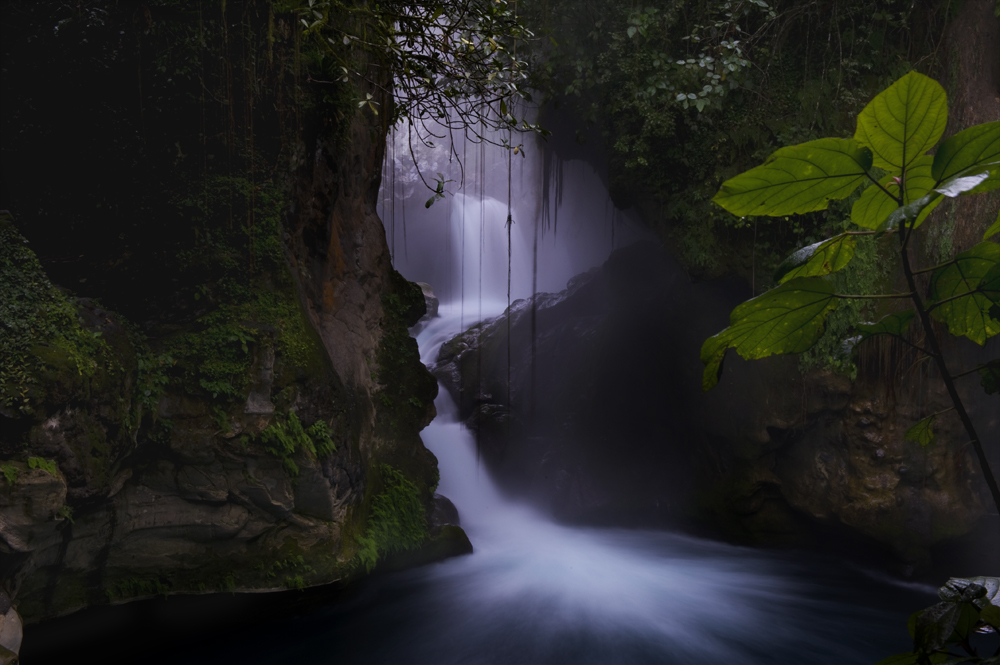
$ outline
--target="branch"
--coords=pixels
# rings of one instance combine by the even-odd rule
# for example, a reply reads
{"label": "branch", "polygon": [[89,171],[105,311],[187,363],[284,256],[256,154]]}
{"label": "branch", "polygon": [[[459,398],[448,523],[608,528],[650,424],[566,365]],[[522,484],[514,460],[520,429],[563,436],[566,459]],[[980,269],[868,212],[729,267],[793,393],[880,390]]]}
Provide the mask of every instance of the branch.
{"label": "branch", "polygon": [[956,263],[957,260],[953,259],[946,262],[927,268],[919,270],[914,270],[913,273],[915,275],[922,274],[936,270]]}
{"label": "branch", "polygon": [[943,381],[955,408],[970,438],[992,497],[998,511],[1000,511],[1000,490],[990,468],[989,462],[970,417],[965,409],[940,348],[936,333],[932,327],[929,314],[917,292],[914,274],[910,265],[909,256],[906,247],[906,233],[900,233],[900,239],[902,266],[917,314],[924,328],[925,334],[932,351],[930,355],[938,366]]}
{"label": "branch", "polygon": [[979,371],[988,367],[989,365],[981,364],[969,370],[951,376],[952,380],[953,379],[961,378],[975,373]]}
{"label": "branch", "polygon": [[872,183],[873,183],[880,189],[888,196],[897,203],[898,206],[903,206],[902,197],[898,198],[894,196],[880,183],[867,171],[865,171],[865,174]]}
{"label": "branch", "polygon": [[982,291],[981,287],[977,286],[976,288],[967,292],[963,293],[940,300],[932,302],[926,309],[928,313],[940,306],[949,302],[974,295]]}
{"label": "branch", "polygon": [[877,295],[865,295],[843,294],[833,294],[833,297],[844,299],[903,299],[910,298],[914,295],[911,291],[907,293],[881,294]]}
{"label": "branch", "polygon": [[877,336],[886,336],[895,338],[903,342],[918,351],[928,356],[932,355],[931,353],[922,347],[910,341],[903,336],[893,333],[879,333],[873,334],[865,339],[870,339]]}

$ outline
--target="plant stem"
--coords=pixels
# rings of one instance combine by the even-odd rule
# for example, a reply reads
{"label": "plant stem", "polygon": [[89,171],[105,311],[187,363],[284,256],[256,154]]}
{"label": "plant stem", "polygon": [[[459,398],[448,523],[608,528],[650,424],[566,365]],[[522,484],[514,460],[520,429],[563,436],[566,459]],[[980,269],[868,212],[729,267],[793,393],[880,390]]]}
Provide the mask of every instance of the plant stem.
{"label": "plant stem", "polygon": [[912,231],[908,235],[905,231],[908,220],[904,219],[902,225],[903,231],[900,236],[902,265],[914,306],[923,326],[931,351],[931,356],[937,364],[943,381],[953,402],[955,408],[970,438],[998,512],[1000,512],[1000,490],[993,475],[979,437],[959,395],[943,355],[936,335],[931,325],[929,314],[917,292],[913,270],[910,265],[907,247],[907,240]]}
{"label": "plant stem", "polygon": [[895,293],[893,294],[859,295],[855,294],[834,294],[834,297],[844,299],[903,299],[912,297],[914,293]]}
{"label": "plant stem", "polygon": [[954,379],[960,378],[977,372],[987,367],[987,365],[981,364],[973,368],[959,373],[952,376],[951,378]]}

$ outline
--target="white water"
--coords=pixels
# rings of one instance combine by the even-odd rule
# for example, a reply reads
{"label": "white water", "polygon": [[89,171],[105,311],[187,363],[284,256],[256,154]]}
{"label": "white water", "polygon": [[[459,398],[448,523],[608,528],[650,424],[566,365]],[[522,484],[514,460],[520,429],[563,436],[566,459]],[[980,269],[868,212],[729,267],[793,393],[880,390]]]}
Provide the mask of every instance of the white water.
{"label": "white water", "polygon": [[[814,574],[790,558],[664,532],[570,527],[557,524],[530,507],[503,497],[477,461],[473,434],[456,420],[456,407],[443,387],[436,402],[439,416],[421,433],[427,447],[438,457],[441,476],[439,490],[458,506],[462,524],[475,546],[475,554],[409,573],[427,593],[417,614],[433,608],[432,632],[399,635],[392,653],[412,657],[413,662],[832,662],[865,662],[879,654],[872,643],[886,639],[871,628],[885,614],[830,597],[839,591],[813,579]],[[440,315],[418,337],[423,362],[432,363],[441,344],[459,332],[459,307],[443,306]]]}
{"label": "white water", "polygon": [[[905,626],[908,614],[931,600],[926,591],[903,588],[859,573],[838,561],[816,555],[752,550],[663,531],[573,527],[557,524],[529,506],[502,495],[478,462],[473,435],[456,420],[456,407],[443,387],[436,401],[438,416],[421,434],[426,445],[438,458],[441,477],[439,491],[455,503],[476,552],[436,564],[367,580],[354,597],[303,616],[269,623],[266,630],[226,636],[218,647],[205,647],[188,662],[291,663],[768,663],[870,663],[911,648]],[[480,320],[501,313],[507,304],[506,173],[498,159],[464,190],[425,210],[412,170],[395,158],[396,220],[390,225],[388,203],[383,211],[398,270],[410,280],[430,281],[446,304],[418,336],[422,361],[432,364],[442,343]],[[571,276],[603,261],[614,247],[642,235],[630,222],[609,214],[606,191],[592,168],[581,162],[564,164],[565,192],[546,203],[539,195],[537,158],[516,163],[511,240],[511,298],[516,299],[537,290],[560,291]],[[546,219],[559,218],[559,233],[537,213],[544,204],[554,206]],[[398,222],[405,213],[409,220],[408,240]],[[428,171],[446,170],[443,158]]]}
{"label": "white water", "polygon": [[[305,616],[270,621],[265,626],[230,635],[164,662],[237,663],[372,663],[397,664],[685,663],[834,664],[874,662],[912,647],[904,625],[910,611],[927,605],[934,596],[923,589],[909,589],[864,575],[835,560],[800,552],[780,553],[753,550],[662,531],[568,527],[503,496],[477,462],[474,438],[456,419],[455,405],[443,389],[436,401],[439,415],[421,434],[440,462],[440,492],[455,501],[475,552],[432,565],[367,580],[350,600],[334,603]],[[422,360],[429,362],[462,325],[462,307],[447,306],[418,337]]]}

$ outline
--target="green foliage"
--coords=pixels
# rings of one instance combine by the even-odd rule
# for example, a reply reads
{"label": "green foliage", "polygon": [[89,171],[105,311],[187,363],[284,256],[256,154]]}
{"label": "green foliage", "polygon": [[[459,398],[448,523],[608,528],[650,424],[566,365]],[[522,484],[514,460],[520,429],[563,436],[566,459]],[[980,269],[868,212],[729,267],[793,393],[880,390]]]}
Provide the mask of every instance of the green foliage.
{"label": "green foliage", "polygon": [[982,630],[1000,630],[1000,577],[977,577],[972,578],[952,578],[937,592],[942,601],[911,616],[908,627],[914,642],[914,651],[896,655],[881,661],[877,665],[920,665],[949,662],[979,664],[996,662],[996,657],[980,656],[972,644],[970,639],[975,632]]}
{"label": "green foliage", "polygon": [[67,505],[63,505],[58,509],[57,514],[60,517],[70,522],[70,524],[75,524],[73,517],[73,510],[71,506]]}
{"label": "green foliage", "polygon": [[915,310],[907,310],[900,313],[895,313],[887,315],[876,323],[864,323],[858,324],[857,329],[863,339],[878,335],[886,335],[893,336],[904,339],[915,315]]}
{"label": "green foliage", "polygon": [[782,216],[826,209],[830,200],[847,198],[863,183],[872,165],[872,150],[855,140],[828,138],[780,149],[762,165],[723,183],[713,201],[733,214],[740,216],[755,215]]}
{"label": "green foliage", "polygon": [[356,536],[359,549],[356,555],[358,561],[367,571],[371,571],[379,559],[394,553],[416,548],[428,538],[426,519],[418,488],[399,471],[391,466],[384,464],[379,467],[384,489],[374,498],[365,534]]}
{"label": "green foliage", "polygon": [[28,248],[26,240],[17,232],[9,215],[4,213],[0,220],[0,400],[6,407],[15,407],[24,414],[32,410],[30,388],[38,383],[38,374],[46,364],[39,354],[40,347],[49,346],[62,352],[71,362],[76,373],[81,376],[93,376],[98,366],[99,358],[108,348],[99,335],[84,328],[81,324],[76,306],[50,282],[34,253]]}
{"label": "green foliage", "polygon": [[112,582],[105,590],[108,600],[112,602],[146,596],[159,595],[166,599],[171,588],[170,582],[165,582],[159,578],[142,578],[130,577],[125,579]]}
{"label": "green foliage", "polygon": [[53,476],[57,476],[58,470],[57,464],[54,461],[38,457],[29,457],[27,461],[30,469],[40,469],[48,473]]}
{"label": "green foliage", "polygon": [[995,320],[988,312],[993,302],[1000,302],[1000,245],[990,242],[982,242],[965,252],[959,254],[946,264],[935,270],[932,274],[929,308],[933,317],[947,325],[950,333],[957,336],[965,336],[981,346],[990,338],[1000,333],[1000,321]]}
{"label": "green foliage", "polygon": [[266,564],[262,563],[257,566],[258,571],[267,579],[273,579],[284,573],[284,581],[287,588],[301,590],[305,588],[306,584],[304,576],[314,572],[314,568],[306,563],[302,555],[292,556]]}
{"label": "green foliage", "polygon": [[990,395],[1000,393],[1000,359],[995,359],[982,366],[977,370],[981,377],[981,385],[986,393]]}
{"label": "green foliage", "polygon": [[927,77],[912,73],[905,76],[873,99],[858,116],[855,138],[859,143],[870,148],[874,156],[874,166],[895,173],[909,172],[914,163],[939,141],[947,124],[947,96],[945,90],[935,81]]}
{"label": "green foliage", "polygon": [[998,214],[997,219],[987,230],[984,234],[983,239],[985,240],[998,233],[1000,233],[1000,210],[998,210]]}
{"label": "green foliage", "polygon": [[801,249],[794,253],[779,265],[774,277],[779,284],[798,277],[807,277],[827,275],[843,269],[854,258],[856,241],[856,237],[845,233],[827,240],[822,241]]}
{"label": "green foliage", "polygon": [[644,218],[680,255],[687,267],[704,277],[734,271],[749,279],[768,272],[792,249],[827,238],[840,223],[841,208],[793,219],[777,218],[737,219],[721,213],[709,202],[722,180],[761,162],[779,146],[853,132],[852,120],[873,95],[918,62],[922,68],[936,67],[937,42],[950,4],[943,0],[916,4],[902,0],[847,0],[835,3],[806,3],[776,0],[767,3],[679,0],[632,4],[603,0],[548,0],[526,3],[529,25],[552,40],[535,42],[546,58],[533,86],[572,106],[603,135],[603,142],[610,147],[611,195],[619,206],[638,204]]}
{"label": "green foliage", "polygon": [[324,457],[336,451],[329,427],[326,422],[319,420],[312,424],[308,430],[304,429],[295,412],[289,412],[286,418],[276,418],[274,422],[261,432],[260,437],[267,451],[279,458],[290,476],[297,477],[299,473],[299,468],[292,458],[301,448],[315,456]]}
{"label": "green foliage", "polygon": [[332,438],[332,433],[328,424],[322,420],[318,420],[306,430],[306,435],[311,440],[314,445],[314,453],[321,458],[325,457],[336,451],[336,445]]}
{"label": "green foliage", "polygon": [[[814,276],[799,276],[734,309],[730,327],[705,341],[701,354],[705,367],[703,385],[706,391],[717,383],[727,349],[734,347],[743,358],[761,358],[772,354],[802,352],[819,342],[826,318],[843,301],[894,298],[911,300],[915,310],[860,327],[861,340],[878,334],[902,337],[915,313],[920,319],[930,349],[918,348],[936,362],[978,456],[990,491],[1000,510],[1000,494],[975,431],[954,388],[951,375],[930,322],[930,316],[946,324],[953,335],[964,336],[981,345],[1000,332],[1000,321],[993,315],[1000,311],[1000,245],[986,241],[940,265],[916,272],[911,265],[909,246],[913,233],[940,199],[987,191],[1000,185],[1000,121],[962,131],[944,142],[933,158],[923,153],[937,145],[947,123],[946,94],[937,83],[913,71],[875,97],[860,114],[854,141],[821,140],[779,150],[767,162],[724,183],[714,200],[734,214],[782,215],[811,212],[826,206],[830,198],[848,198],[864,178],[873,182],[876,194],[893,205],[858,205],[854,206],[856,224],[868,229],[851,233],[879,240],[895,236],[908,291],[900,294],[838,293],[832,274],[847,268],[852,257],[839,262],[820,250],[846,241],[842,235],[796,252],[785,264],[778,277],[795,270]],[[906,437],[927,446],[933,439],[933,415],[912,426]],[[921,298],[915,282],[915,272],[931,273],[930,297]],[[897,186],[893,191],[878,183],[870,170],[873,165],[886,170]]]}
{"label": "green foliage", "polygon": [[731,314],[731,326],[706,341],[702,348],[701,358],[706,367],[703,379],[703,388],[707,391],[717,384],[722,371],[725,354],[729,348],[735,348],[742,357],[749,359],[763,358],[778,353],[799,353],[813,346],[822,332],[826,316],[837,305],[832,283],[821,279],[797,278],[737,307]]}
{"label": "green foliage", "polygon": [[913,441],[919,443],[922,447],[926,447],[932,443],[935,437],[933,426],[934,422],[939,414],[934,414],[918,421],[907,430],[904,436],[905,440]]}
{"label": "green foliage", "polygon": [[[388,109],[388,126],[404,122],[411,128],[409,138],[433,147],[433,138],[449,136],[452,130],[461,131],[476,141],[493,142],[510,150],[521,150],[507,141],[496,143],[490,131],[545,132],[527,120],[526,106],[514,102],[530,98],[525,84],[528,69],[526,41],[533,37],[518,15],[516,0],[391,0],[374,5],[336,0],[311,0],[286,4],[298,14],[304,41],[339,84],[360,83],[355,107],[378,117],[380,105]],[[443,177],[433,187],[418,168],[418,175],[433,194],[427,206],[443,195]],[[391,103],[380,93],[391,79],[393,96]]]}
{"label": "green foliage", "polygon": [[19,473],[19,469],[15,465],[8,463],[9,464],[0,465],[0,469],[8,485],[13,486],[17,481]]}

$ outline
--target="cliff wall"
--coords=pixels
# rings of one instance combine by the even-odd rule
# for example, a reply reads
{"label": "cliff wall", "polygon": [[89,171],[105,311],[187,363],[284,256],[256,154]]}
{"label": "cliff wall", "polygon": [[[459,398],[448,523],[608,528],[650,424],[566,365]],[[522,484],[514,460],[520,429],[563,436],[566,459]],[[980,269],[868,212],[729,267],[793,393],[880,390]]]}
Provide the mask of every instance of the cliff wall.
{"label": "cliff wall", "polygon": [[[164,1],[159,3],[3,4],[3,175],[0,310],[0,571],[4,594],[28,623],[88,606],[164,594],[299,588],[351,578],[407,550],[410,562],[470,549],[463,533],[431,524],[438,465],[417,434],[432,419],[436,383],[422,365],[407,330],[425,312],[421,290],[394,272],[375,205],[384,148],[385,117],[359,109],[356,99],[369,92],[382,109],[392,105],[386,86],[364,90],[342,80],[339,66],[303,31],[293,7],[265,1],[212,4]],[[351,64],[362,69],[371,64],[357,51]]]}

